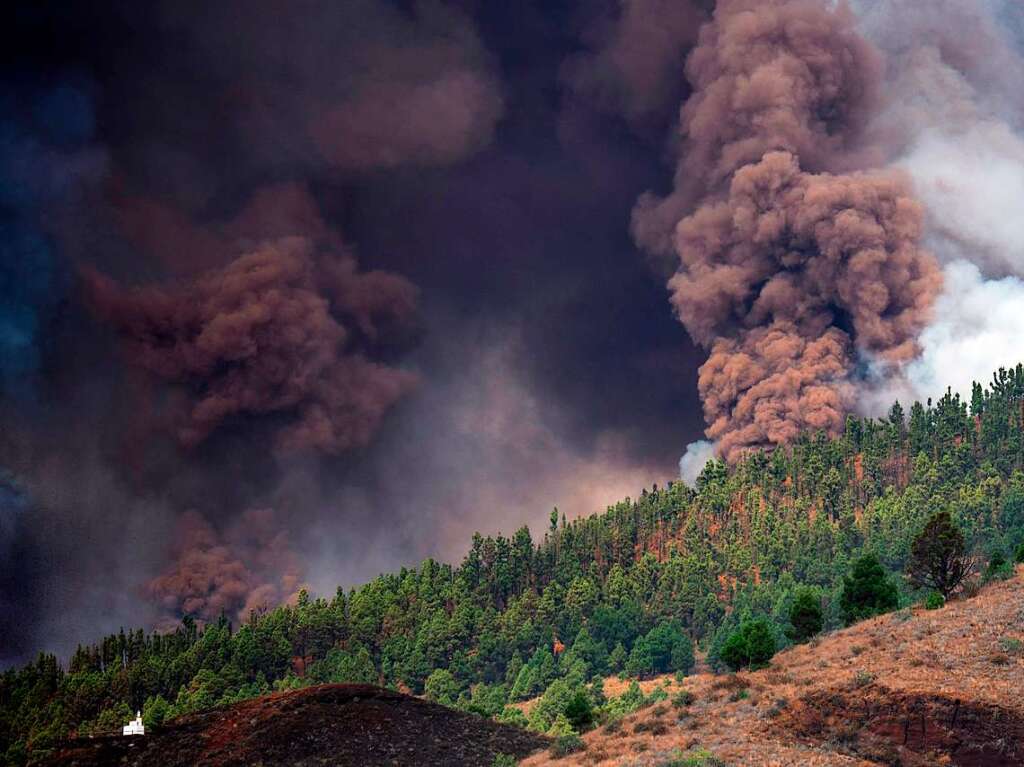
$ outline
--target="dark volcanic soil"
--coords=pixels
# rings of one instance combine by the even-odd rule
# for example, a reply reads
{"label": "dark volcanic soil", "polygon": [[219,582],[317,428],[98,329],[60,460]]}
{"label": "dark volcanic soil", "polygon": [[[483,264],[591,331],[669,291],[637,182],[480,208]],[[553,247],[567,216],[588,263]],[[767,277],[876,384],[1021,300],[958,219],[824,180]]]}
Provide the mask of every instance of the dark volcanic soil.
{"label": "dark volcanic soil", "polygon": [[264,697],[178,719],[149,736],[89,738],[70,742],[47,764],[61,767],[115,765],[130,767],[231,767],[250,765],[269,767],[277,765],[351,767],[453,765],[489,767],[499,752],[520,758],[549,744],[547,738],[401,694],[365,685],[326,685]]}

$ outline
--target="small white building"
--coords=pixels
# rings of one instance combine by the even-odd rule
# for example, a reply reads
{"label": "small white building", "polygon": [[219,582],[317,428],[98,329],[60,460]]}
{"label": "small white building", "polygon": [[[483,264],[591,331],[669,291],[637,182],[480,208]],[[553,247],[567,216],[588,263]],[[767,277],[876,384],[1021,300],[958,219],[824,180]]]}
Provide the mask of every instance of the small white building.
{"label": "small white building", "polygon": [[123,736],[134,735],[145,735],[145,730],[141,716],[141,712],[137,710],[137,714],[136,718],[123,727]]}

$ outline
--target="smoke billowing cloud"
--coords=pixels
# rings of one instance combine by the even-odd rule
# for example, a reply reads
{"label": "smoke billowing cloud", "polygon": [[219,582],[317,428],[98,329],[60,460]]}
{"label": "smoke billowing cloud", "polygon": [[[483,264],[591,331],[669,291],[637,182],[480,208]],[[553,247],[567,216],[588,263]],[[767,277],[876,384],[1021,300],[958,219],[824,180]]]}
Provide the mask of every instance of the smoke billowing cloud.
{"label": "smoke billowing cloud", "polygon": [[[14,627],[0,632],[0,664],[31,656],[40,648],[68,652],[78,642],[124,625],[163,625],[181,614],[241,616],[252,604],[288,599],[298,577],[324,592],[433,555],[458,560],[472,531],[509,532],[524,523],[543,524],[554,504],[570,515],[587,513],[673,475],[677,445],[699,433],[694,371],[701,358],[663,301],[664,288],[630,243],[627,218],[637,194],[658,182],[663,135],[688,87],[679,70],[701,18],[690,6],[640,2],[620,5],[349,2],[159,3],[145,8],[122,0],[102,0],[85,10],[44,3],[3,29],[1,90],[18,98],[0,103],[0,169],[11,181],[0,194],[1,224],[19,233],[0,254],[0,342],[5,350],[0,399],[0,464],[19,489],[17,521],[3,528],[11,554],[0,574],[0,599]],[[253,509],[261,509],[260,536],[243,537]]]}
{"label": "smoke billowing cloud", "polygon": [[179,518],[173,565],[169,569],[150,581],[144,591],[164,611],[163,626],[172,630],[182,615],[190,615],[202,621],[216,620],[222,614],[234,620],[244,621],[253,610],[266,610],[291,599],[297,594],[302,578],[300,560],[291,547],[288,534],[276,521],[272,509],[244,511],[221,535],[197,512],[187,512]]}
{"label": "smoke billowing cloud", "polygon": [[862,31],[886,53],[889,63],[885,86],[887,102],[871,131],[888,146],[892,164],[911,177],[916,195],[925,206],[925,243],[943,263],[944,285],[931,321],[920,337],[921,355],[898,375],[862,388],[859,407],[870,413],[881,413],[896,396],[904,401],[942,396],[947,386],[968,396],[972,380],[985,380],[995,367],[1016,365],[1021,359],[1017,341],[1022,292],[1019,278],[1024,276],[1018,211],[1024,203],[1024,113],[1017,93],[1024,66],[1021,50],[1022,13],[1019,4],[997,0],[961,2],[856,4]]}
{"label": "smoke billowing cloud", "polygon": [[385,414],[415,384],[413,374],[375,361],[365,355],[381,340],[377,328],[408,321],[415,305],[415,288],[404,279],[387,273],[360,273],[350,255],[336,255],[322,267],[315,262],[312,244],[301,236],[266,242],[225,267],[181,288],[146,288],[128,292],[96,273],[88,277],[89,291],[100,315],[119,329],[133,362],[185,392],[186,404],[176,426],[177,438],[186,446],[198,445],[227,419],[250,415],[283,413],[290,418],[278,435],[283,447],[320,449],[333,454],[369,443]]}
{"label": "smoke billowing cloud", "polygon": [[653,132],[665,130],[665,118],[674,119],[680,101],[686,92],[686,81],[681,75],[686,55],[695,42],[704,14],[700,3],[689,0],[619,0],[605,13],[588,20],[581,37],[589,50],[566,59],[561,76],[577,95],[601,110],[622,116],[633,129]]}
{"label": "smoke billowing cloud", "polygon": [[918,336],[942,282],[936,263],[920,246],[923,213],[905,180],[894,172],[853,172],[849,169],[871,155],[860,141],[877,104],[882,67],[878,55],[857,32],[850,12],[800,0],[760,3],[738,0],[720,2],[686,65],[695,92],[682,109],[683,144],[673,193],[666,198],[642,197],[633,216],[636,239],[653,253],[675,252],[681,266],[668,284],[677,314],[695,340],[711,350],[698,380],[710,437],[730,459],[751,448],[784,444],[806,428],[837,432],[854,402],[854,369],[860,356],[895,367],[915,357]]}

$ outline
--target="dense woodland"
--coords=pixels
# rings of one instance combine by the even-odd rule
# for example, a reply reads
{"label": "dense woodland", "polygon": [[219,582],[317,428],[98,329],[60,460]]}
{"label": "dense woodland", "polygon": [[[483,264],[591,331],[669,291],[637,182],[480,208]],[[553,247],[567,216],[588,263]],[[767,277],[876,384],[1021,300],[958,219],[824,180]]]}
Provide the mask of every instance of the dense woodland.
{"label": "dense woodland", "polygon": [[[573,696],[584,692],[593,706],[611,712],[637,705],[635,700],[605,701],[598,678],[611,672],[639,676],[692,668],[694,646],[719,667],[723,644],[741,623],[762,617],[780,647],[791,641],[794,597],[814,592],[823,608],[825,629],[842,625],[840,590],[854,560],[872,551],[898,584],[902,604],[921,598],[902,577],[913,539],[934,512],[948,511],[979,558],[1014,552],[1024,539],[1024,368],[998,371],[986,388],[976,384],[969,402],[954,394],[905,410],[897,404],[883,420],[850,418],[841,437],[807,434],[786,449],[750,454],[736,466],[709,462],[693,490],[679,482],[621,501],[600,515],[568,521],[555,510],[539,542],[525,526],[510,537],[476,535],[458,568],[431,560],[326,599],[302,594],[297,604],[252,615],[244,625],[234,626],[226,619],[201,627],[188,617],[169,635],[126,630],[79,649],[65,666],[50,654],[0,677],[0,754],[9,765],[31,762],[63,737],[117,729],[138,707],[151,727],[173,716],[271,691],[324,682],[365,681],[425,695],[437,701],[559,734],[580,723],[564,721]],[[528,721],[510,703],[543,694]]]}

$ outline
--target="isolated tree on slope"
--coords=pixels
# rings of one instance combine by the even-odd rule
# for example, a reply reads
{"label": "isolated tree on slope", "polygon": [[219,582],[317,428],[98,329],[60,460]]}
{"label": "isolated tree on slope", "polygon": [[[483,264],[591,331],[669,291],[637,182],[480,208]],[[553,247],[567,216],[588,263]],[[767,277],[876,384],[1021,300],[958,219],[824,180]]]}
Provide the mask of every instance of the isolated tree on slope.
{"label": "isolated tree on slope", "polygon": [[943,511],[933,515],[913,542],[908,567],[908,574],[912,585],[917,588],[927,587],[937,590],[946,600],[974,568],[974,560],[967,555],[963,534],[947,512]]}

